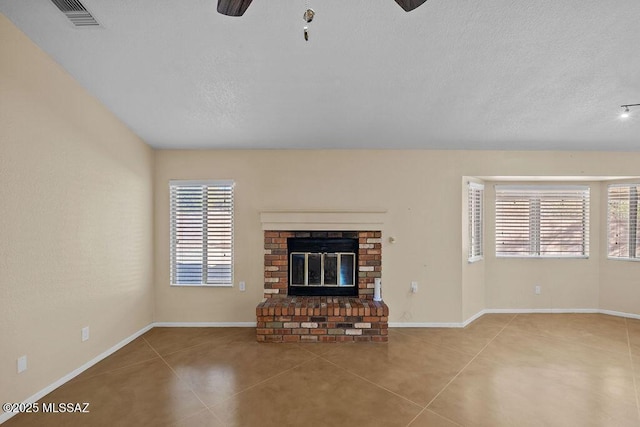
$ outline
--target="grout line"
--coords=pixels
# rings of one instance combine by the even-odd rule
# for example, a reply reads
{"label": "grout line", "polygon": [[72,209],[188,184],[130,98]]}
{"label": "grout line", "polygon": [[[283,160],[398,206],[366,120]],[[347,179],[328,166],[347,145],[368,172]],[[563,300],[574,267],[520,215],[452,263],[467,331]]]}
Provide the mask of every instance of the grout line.
{"label": "grout line", "polygon": [[[166,353],[164,356],[172,355],[173,354],[182,351],[195,348],[196,347],[211,343],[211,341],[206,341],[200,343],[189,346],[185,346],[177,350]],[[228,335],[230,336],[224,337],[225,338],[230,338],[234,337],[239,334],[243,331],[238,331],[233,334]],[[154,351],[160,355],[150,342],[145,339],[148,345],[154,349]],[[256,328],[251,328],[254,329]],[[225,344],[227,343],[226,341]]]}
{"label": "grout line", "polygon": [[[603,347],[600,347],[582,342],[580,339],[568,337],[557,336],[552,334],[544,333],[537,333],[526,330],[519,330],[519,333],[526,335],[544,339],[559,340],[570,343],[585,347],[585,349],[596,350],[610,353],[619,355],[627,353],[623,349],[622,351]],[[626,318],[622,318],[625,322],[625,331],[627,330],[626,325]],[[523,314],[532,314],[530,313],[520,313]],[[601,339],[597,335],[596,338]],[[574,313],[577,314],[583,314],[581,313]],[[567,313],[570,314],[575,314],[573,313]]]}
{"label": "grout line", "polygon": [[[88,376],[80,378],[81,374],[74,378],[69,381],[68,383],[76,382],[80,382],[95,378],[104,375],[113,373],[117,373],[119,371],[139,365],[144,363],[152,361],[158,358],[158,356],[152,356],[150,358],[131,363],[126,365],[111,369],[101,372]],[[155,349],[152,349],[156,354]]]}
{"label": "grout line", "polygon": [[440,390],[423,409],[420,413],[419,413],[411,420],[407,426],[408,427],[433,403],[448,387],[485,349],[507,328],[518,315],[519,314],[515,314],[501,329],[497,334],[492,338],[487,343],[453,378]]}
{"label": "grout line", "polygon": [[[629,327],[627,319],[625,319],[625,323],[627,336],[628,349],[631,366],[632,377],[636,398],[636,403],[638,411],[638,416],[640,421],[640,389],[637,383],[636,378],[636,374],[634,366],[634,361],[633,354],[631,350],[631,345],[629,331]],[[640,372],[637,373],[640,375]]]}
{"label": "grout line", "polygon": [[407,401],[419,407],[423,406],[415,402],[410,399],[395,392],[360,375],[347,369],[342,367],[335,363],[330,360],[320,356],[323,360],[335,366],[339,369],[344,371],[371,384]]}
{"label": "grout line", "polygon": [[[457,426],[463,427],[462,425],[438,413],[431,409],[427,408],[426,411],[430,412],[433,414],[437,415],[437,416],[442,418]],[[408,425],[407,427],[409,427]]]}
{"label": "grout line", "polygon": [[[194,349],[194,348],[205,345],[206,344],[211,344],[208,342],[200,342],[202,343],[192,345],[190,346],[185,346],[177,350],[166,353],[163,355],[166,356],[173,355],[173,354],[186,350]],[[161,357],[160,353],[158,353]],[[151,345],[150,342],[149,345]]]}
{"label": "grout line", "polygon": [[[188,387],[190,392],[195,396],[197,400],[201,402],[205,409],[211,413],[215,418],[224,424],[227,424],[219,417],[205,404],[197,393],[193,389],[189,383],[183,379],[163,357],[158,353],[156,349],[152,347],[144,337],[142,338],[151,346],[153,350],[158,356],[166,365],[176,377]],[[190,416],[195,415],[201,411],[196,412],[189,415]]]}
{"label": "grout line", "polygon": [[[305,348],[305,346],[310,345],[312,344],[306,344],[302,345],[299,343],[295,343],[299,349],[303,350],[317,357],[321,357],[321,355],[312,351],[309,349]],[[322,343],[317,343],[320,344]]]}
{"label": "grout line", "polygon": [[[466,355],[475,355],[470,351],[458,348],[455,348],[446,344],[430,342],[430,341],[420,336],[409,333],[397,331],[399,333],[404,336],[420,341],[421,343],[425,343],[431,346],[442,348],[442,349],[459,353]],[[440,329],[438,328],[417,328],[420,329]],[[460,328],[461,331],[465,328]]]}
{"label": "grout line", "polygon": [[[222,400],[221,402],[215,404],[216,405],[222,403],[231,399],[242,393],[243,393],[267,382],[271,380],[287,373],[292,370],[312,361],[319,358],[321,356],[313,355],[316,357],[311,358],[289,368],[281,372],[243,389]],[[215,406],[213,404],[210,406]],[[206,407],[210,408],[209,406]]]}
{"label": "grout line", "polygon": [[203,412],[205,412],[212,415],[224,425],[226,425],[220,418],[216,416],[216,414],[205,405],[206,406],[202,409],[194,413],[181,418],[180,418],[174,422],[170,423],[170,426],[175,426],[175,425],[184,421],[192,417],[194,417],[198,415]]}
{"label": "grout line", "polygon": [[520,334],[543,339],[552,340],[557,340],[572,344],[577,345],[585,349],[601,351],[613,355],[617,355],[619,356],[627,353],[627,351],[622,351],[586,344],[577,339],[565,337],[557,336],[549,334],[538,334],[527,331],[520,330],[519,332]]}
{"label": "grout line", "polygon": [[[220,418],[212,408],[215,404],[207,405],[193,389],[190,384],[181,377],[164,358],[163,356],[158,353],[156,349],[152,347],[150,343],[144,339],[158,355],[160,358],[179,379],[186,384],[189,389],[194,395],[215,418],[225,425],[228,424]],[[319,356],[309,351],[307,351],[310,355],[314,356],[286,370],[265,379],[259,382],[237,392],[226,398],[222,399],[221,403],[235,397],[239,394],[258,386],[270,380],[286,373],[293,369],[294,369],[319,357]],[[184,349],[190,349],[203,344],[198,344],[198,345],[189,347]],[[192,416],[201,411],[188,415]],[[169,353],[170,355],[177,352]]]}
{"label": "grout line", "polygon": [[[110,369],[100,372],[89,375],[87,373],[90,369],[99,364],[102,360],[89,368],[85,371],[79,374],[65,383],[72,383],[81,382],[98,377],[104,375],[113,373],[117,373],[119,371],[154,360],[158,358],[158,354],[153,347],[151,347],[147,341],[141,336],[135,339],[141,338],[148,347],[152,351],[156,354],[156,356],[152,356],[146,359],[135,361],[122,366]],[[122,348],[111,354],[103,360],[109,358],[115,354],[120,350],[126,346],[122,347]],[[135,340],[129,343],[128,345],[134,342]]]}
{"label": "grout line", "polygon": [[[210,412],[213,416],[223,424],[228,424],[218,416],[212,408],[215,404],[207,405],[193,389],[189,383],[182,378],[164,358],[142,335],[143,339],[176,376],[176,377],[186,385],[192,393],[204,406],[206,410]],[[235,393],[228,397],[223,399],[220,403],[228,400],[236,396],[241,393],[251,389],[263,383],[279,376],[319,357],[319,356],[309,351],[307,351],[310,355],[314,356],[284,371],[274,375]],[[191,346],[182,348],[174,352],[168,353],[165,355],[171,355],[180,351],[194,348],[206,344],[206,342]],[[239,331],[235,334],[229,335],[232,337],[241,333],[243,331]],[[201,411],[188,415],[192,416]]]}

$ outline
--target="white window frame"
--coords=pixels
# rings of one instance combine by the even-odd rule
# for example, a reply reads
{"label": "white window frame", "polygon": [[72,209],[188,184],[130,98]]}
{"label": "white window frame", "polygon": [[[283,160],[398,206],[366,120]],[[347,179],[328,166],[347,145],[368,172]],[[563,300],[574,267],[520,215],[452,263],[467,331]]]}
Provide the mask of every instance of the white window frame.
{"label": "white window frame", "polygon": [[[548,184],[550,185],[496,185],[495,212],[495,251],[497,258],[535,258],[588,259],[590,248],[590,186]],[[586,196],[583,197],[582,226],[582,253],[567,253],[566,255],[541,253],[542,238],[541,199],[542,201],[546,193],[551,194],[558,191],[575,192],[586,192]],[[515,193],[529,194],[529,216],[527,217],[529,222],[529,236],[528,240],[529,248],[529,253],[512,254],[500,252],[498,233],[498,228],[500,225],[498,215],[499,208],[498,204],[500,191],[511,191]],[[535,193],[539,193],[541,197],[535,197]]]}
{"label": "white window frame", "polygon": [[469,263],[477,262],[484,258],[484,184],[469,181],[467,190],[468,196],[468,239],[469,243],[468,258]]}
{"label": "white window frame", "polygon": [[[234,180],[171,180],[169,184],[170,206],[170,285],[181,287],[233,287],[234,257],[233,243],[234,239]],[[178,219],[180,213],[177,195],[179,190],[190,191],[197,196],[198,186],[202,191],[202,207],[200,212],[202,216],[198,218],[196,209],[196,219],[202,220],[202,225],[200,237],[202,241],[200,246],[185,247],[181,250],[178,245],[179,224]],[[200,259],[200,280],[179,282],[178,264],[180,258],[192,261]],[[221,278],[216,280],[210,278],[210,267],[215,259],[224,258]],[[209,197],[214,197],[220,209],[219,214],[214,216],[208,214],[213,202],[209,202]],[[210,229],[216,226],[216,235]],[[214,254],[211,250],[217,246]],[[185,211],[183,206],[182,210],[183,216]],[[217,193],[222,191],[222,196]]]}
{"label": "white window frame", "polygon": [[[611,209],[610,190],[613,187],[640,187],[640,183],[633,182],[635,183],[621,183],[609,184],[607,187],[607,240],[606,238],[607,246],[607,258],[611,260],[639,262],[640,261],[640,257],[635,256],[631,251],[632,248],[631,241],[632,234],[630,233],[628,237],[630,247],[628,256],[619,256],[611,255],[610,250],[609,231],[611,226],[610,221],[610,207]],[[640,233],[640,218],[636,217],[635,221],[636,233]],[[640,204],[640,195],[638,195],[636,201]],[[629,225],[629,231],[633,227],[633,223]],[[629,219],[631,222],[631,217],[630,212],[628,212]]]}

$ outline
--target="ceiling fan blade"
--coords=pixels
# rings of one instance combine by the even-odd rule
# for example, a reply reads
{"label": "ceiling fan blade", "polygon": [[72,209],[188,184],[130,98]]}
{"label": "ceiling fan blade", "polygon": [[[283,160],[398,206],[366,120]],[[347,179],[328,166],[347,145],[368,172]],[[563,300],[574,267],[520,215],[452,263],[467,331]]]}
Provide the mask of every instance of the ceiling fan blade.
{"label": "ceiling fan blade", "polygon": [[395,0],[397,4],[401,6],[406,12],[409,12],[417,8],[427,1],[428,0]]}
{"label": "ceiling fan blade", "polygon": [[221,14],[229,16],[242,16],[252,2],[252,0],[218,0],[217,11]]}

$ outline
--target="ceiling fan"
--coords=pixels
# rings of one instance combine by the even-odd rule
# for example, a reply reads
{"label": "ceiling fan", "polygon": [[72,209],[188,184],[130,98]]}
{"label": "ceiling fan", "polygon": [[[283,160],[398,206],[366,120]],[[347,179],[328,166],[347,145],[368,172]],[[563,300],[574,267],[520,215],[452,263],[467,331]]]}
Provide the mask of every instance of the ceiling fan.
{"label": "ceiling fan", "polygon": [[[252,2],[252,0],[218,0],[217,11],[223,15],[232,16],[242,16],[245,12]],[[410,12],[425,3],[428,0],[395,0],[396,3],[403,8],[406,12]]]}

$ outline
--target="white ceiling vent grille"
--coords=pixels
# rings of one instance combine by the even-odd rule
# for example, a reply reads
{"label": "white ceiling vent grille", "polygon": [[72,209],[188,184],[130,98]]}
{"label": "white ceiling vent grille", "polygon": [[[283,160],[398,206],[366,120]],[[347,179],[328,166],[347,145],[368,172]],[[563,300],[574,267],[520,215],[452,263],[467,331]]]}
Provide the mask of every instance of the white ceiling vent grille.
{"label": "white ceiling vent grille", "polygon": [[67,17],[76,27],[93,27],[101,25],[96,20],[80,1],[76,0],[51,0]]}

